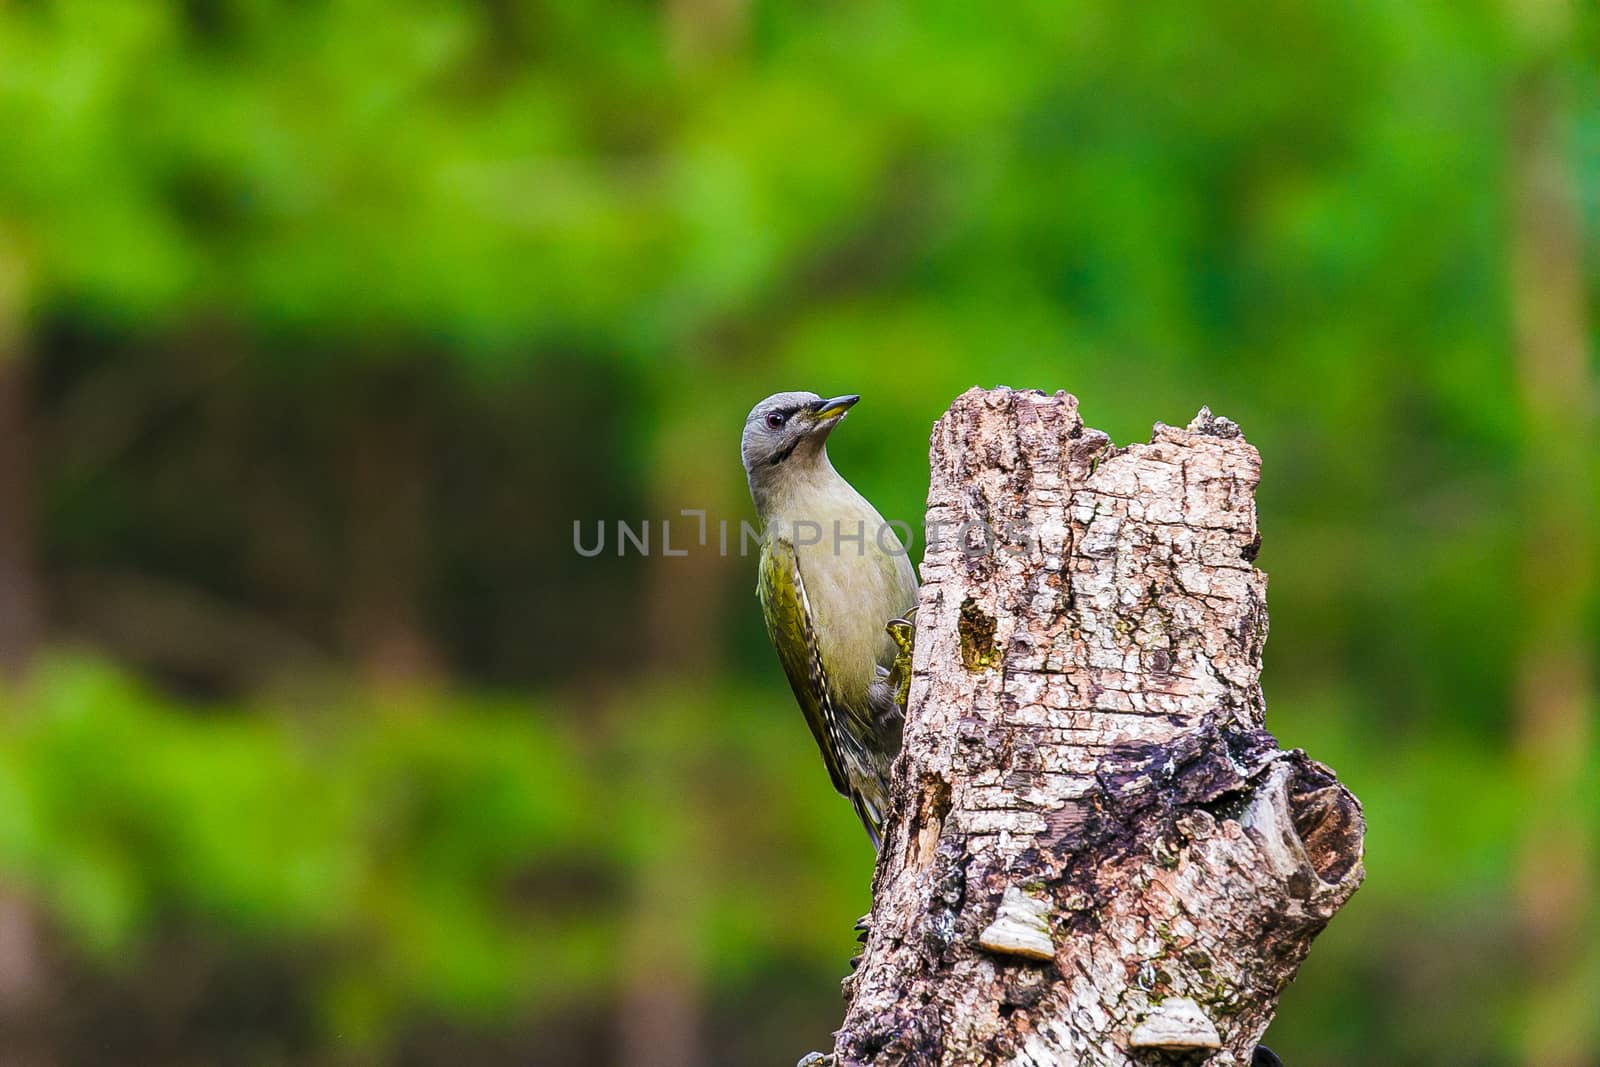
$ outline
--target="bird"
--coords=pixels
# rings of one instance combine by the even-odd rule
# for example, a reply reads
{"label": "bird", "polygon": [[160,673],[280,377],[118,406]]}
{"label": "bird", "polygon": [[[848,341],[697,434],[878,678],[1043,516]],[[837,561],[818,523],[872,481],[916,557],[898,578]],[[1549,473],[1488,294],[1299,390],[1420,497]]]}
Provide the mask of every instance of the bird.
{"label": "bird", "polygon": [[818,747],[834,788],[849,800],[877,850],[888,805],[890,766],[900,747],[918,581],[906,547],[876,509],[834,469],[826,451],[827,437],[861,398],[856,393],[825,398],[813,392],[793,391],[772,394],[753,407],[742,430],[742,459],[762,535],[757,593],[768,635]]}

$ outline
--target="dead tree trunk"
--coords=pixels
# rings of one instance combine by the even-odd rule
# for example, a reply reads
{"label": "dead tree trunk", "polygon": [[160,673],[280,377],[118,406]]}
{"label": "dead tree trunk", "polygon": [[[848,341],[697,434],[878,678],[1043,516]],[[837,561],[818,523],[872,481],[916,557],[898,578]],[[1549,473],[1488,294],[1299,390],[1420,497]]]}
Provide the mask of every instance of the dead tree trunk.
{"label": "dead tree trunk", "polygon": [[971,389],[933,429],[926,552],[903,756],[897,765],[888,835],[877,865],[869,936],[834,1053],[843,1065],[1245,1065],[1315,936],[1362,881],[1362,809],[1329,770],[1299,751],[1283,752],[1265,729],[1259,675],[1266,630],[1265,575],[1251,565],[1259,544],[1254,503],[1260,458],[1232,423],[1203,411],[1186,430],[1157,425],[1152,442],[1116,449],[1104,433],[1084,427],[1072,395]]}

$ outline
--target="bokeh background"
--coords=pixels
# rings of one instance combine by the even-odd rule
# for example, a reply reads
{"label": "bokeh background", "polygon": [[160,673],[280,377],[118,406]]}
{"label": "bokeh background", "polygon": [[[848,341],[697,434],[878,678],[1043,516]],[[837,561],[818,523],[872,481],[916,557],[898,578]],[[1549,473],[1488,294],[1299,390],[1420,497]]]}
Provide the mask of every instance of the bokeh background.
{"label": "bokeh background", "polygon": [[[1368,883],[1317,944],[1269,1037],[1291,1066],[1600,1064],[1595,695],[1597,443],[1592,317],[1600,220],[1600,18],[1558,0],[894,3],[881,0],[11,0],[0,4],[0,865],[0,1060],[8,1064],[784,1065],[828,1041],[873,857],[847,805],[834,797],[758,623],[751,559],[714,552],[716,522],[750,518],[735,442],[746,410],[778,388],[865,395],[830,452],[886,515],[920,521],[930,423],[972,384],[1073,390],[1090,422],[1126,443],[1208,405],[1239,422],[1266,457],[1259,499],[1273,620],[1265,680],[1271,730],[1329,763],[1368,805]],[[654,552],[616,552],[616,520],[652,522]],[[574,521],[610,531],[601,556],[574,551]],[[695,546],[681,509],[707,510],[713,545]],[[661,554],[662,519],[688,556]]]}

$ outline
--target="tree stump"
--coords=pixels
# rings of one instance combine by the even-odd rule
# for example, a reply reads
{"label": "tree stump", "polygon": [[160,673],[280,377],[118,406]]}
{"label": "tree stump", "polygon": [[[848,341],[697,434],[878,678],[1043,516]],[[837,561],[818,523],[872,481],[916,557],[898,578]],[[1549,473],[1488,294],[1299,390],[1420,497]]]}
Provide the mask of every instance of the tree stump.
{"label": "tree stump", "polygon": [[928,530],[908,713],[863,960],[847,983],[848,1009],[833,1055],[844,1065],[1245,1065],[1312,940],[1362,881],[1362,808],[1329,769],[1267,734],[1259,678],[1267,618],[1254,500],[1261,459],[1234,424],[1204,411],[1184,430],[1157,424],[1151,442],[1116,449],[1104,433],[1084,427],[1073,395],[972,389],[958,398],[932,432]]}

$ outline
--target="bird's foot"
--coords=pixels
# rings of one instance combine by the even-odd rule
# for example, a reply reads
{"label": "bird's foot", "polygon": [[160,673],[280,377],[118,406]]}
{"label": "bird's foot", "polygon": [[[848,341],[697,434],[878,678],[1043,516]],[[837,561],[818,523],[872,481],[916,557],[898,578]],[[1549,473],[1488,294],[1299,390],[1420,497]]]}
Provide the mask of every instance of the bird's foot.
{"label": "bird's foot", "polygon": [[907,704],[912,673],[912,662],[914,642],[916,608],[914,606],[905,616],[891,620],[885,628],[896,644],[898,651],[890,668],[889,681],[895,703],[903,712]]}
{"label": "bird's foot", "polygon": [[797,1062],[796,1067],[833,1067],[835,1060],[833,1055],[819,1052],[809,1052]]}
{"label": "bird's foot", "polygon": [[864,957],[864,949],[871,929],[871,913],[869,912],[858,919],[853,928],[857,933],[856,941],[864,947],[850,959],[849,966],[852,973],[856,971]]}
{"label": "bird's foot", "polygon": [[[864,947],[849,959],[850,972],[841,982],[841,991],[847,1002],[853,995],[855,982],[858,976],[858,970],[864,957],[865,951]],[[871,922],[870,912],[857,920],[853,927],[857,934],[857,942],[865,947],[870,932]]]}

